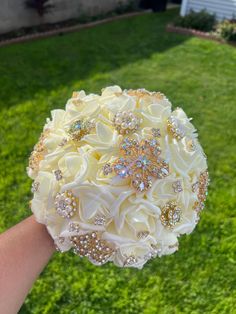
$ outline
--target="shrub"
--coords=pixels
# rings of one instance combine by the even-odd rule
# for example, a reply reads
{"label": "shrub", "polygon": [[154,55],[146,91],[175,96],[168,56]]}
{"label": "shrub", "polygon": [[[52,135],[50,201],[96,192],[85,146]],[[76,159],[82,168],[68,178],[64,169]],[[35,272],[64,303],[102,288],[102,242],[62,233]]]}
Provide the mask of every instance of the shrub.
{"label": "shrub", "polygon": [[236,20],[226,20],[224,21],[223,21],[217,25],[216,30],[217,35],[218,35],[224,39],[228,41],[235,41],[236,43]]}
{"label": "shrub", "polygon": [[117,14],[122,14],[130,12],[137,11],[139,8],[139,6],[136,0],[130,0],[124,3],[124,1],[118,1],[116,8],[114,9],[114,13]]}
{"label": "shrub", "polygon": [[35,9],[40,16],[42,16],[46,13],[51,9],[53,8],[53,5],[48,3],[51,0],[26,0],[25,3],[26,7],[31,9]]}
{"label": "shrub", "polygon": [[199,12],[190,11],[190,13],[183,17],[179,17],[175,20],[174,25],[186,28],[199,30],[201,31],[208,32],[213,30],[215,25],[216,21],[215,15],[209,13],[204,10],[203,10]]}

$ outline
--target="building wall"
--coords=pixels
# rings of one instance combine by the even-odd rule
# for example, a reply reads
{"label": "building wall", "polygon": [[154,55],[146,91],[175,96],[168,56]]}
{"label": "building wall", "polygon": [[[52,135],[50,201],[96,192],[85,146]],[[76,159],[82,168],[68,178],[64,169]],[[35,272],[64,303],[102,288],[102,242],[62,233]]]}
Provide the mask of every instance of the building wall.
{"label": "building wall", "polygon": [[0,8],[0,33],[4,33],[24,27],[38,25],[42,23],[52,23],[78,17],[81,15],[87,15],[91,16],[98,15],[102,13],[106,13],[115,9],[118,5],[123,4],[129,3],[131,0],[52,0],[49,2],[55,6],[51,11],[42,17],[39,16],[35,10],[29,9],[25,7],[25,0],[0,0],[1,3]]}
{"label": "building wall", "polygon": [[182,0],[181,11],[181,15],[183,16],[187,14],[190,10],[193,10],[197,12],[202,10],[204,9],[211,13],[215,14],[218,20],[236,18],[236,0]]}

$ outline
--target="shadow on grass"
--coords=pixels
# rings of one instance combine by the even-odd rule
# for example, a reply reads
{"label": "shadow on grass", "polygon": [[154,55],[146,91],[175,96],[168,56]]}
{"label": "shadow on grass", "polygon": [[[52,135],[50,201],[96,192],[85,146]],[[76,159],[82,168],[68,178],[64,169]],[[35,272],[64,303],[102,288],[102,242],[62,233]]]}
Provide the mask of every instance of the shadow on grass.
{"label": "shadow on grass", "polygon": [[154,53],[160,53],[173,47],[180,44],[189,37],[183,36],[178,36],[171,34],[165,32],[165,25],[175,17],[178,11],[175,9],[164,13],[154,14],[149,14],[113,22],[78,32],[36,41],[4,47],[0,49],[0,86],[5,86],[0,91],[0,107],[1,109],[16,105],[21,102],[31,99],[42,92],[46,94],[51,91],[70,84],[75,81],[83,80],[96,74],[114,70],[126,64],[150,57]]}

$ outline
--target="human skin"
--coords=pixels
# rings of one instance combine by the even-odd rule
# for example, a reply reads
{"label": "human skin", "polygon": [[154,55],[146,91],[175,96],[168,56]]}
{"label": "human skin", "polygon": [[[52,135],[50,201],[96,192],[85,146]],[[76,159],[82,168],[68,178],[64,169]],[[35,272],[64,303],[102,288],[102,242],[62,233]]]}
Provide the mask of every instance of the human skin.
{"label": "human skin", "polygon": [[0,314],[14,314],[18,312],[33,284],[48,262],[55,250],[55,246],[52,239],[48,233],[46,228],[43,224],[37,223],[33,215],[26,219],[11,228],[0,235]]}

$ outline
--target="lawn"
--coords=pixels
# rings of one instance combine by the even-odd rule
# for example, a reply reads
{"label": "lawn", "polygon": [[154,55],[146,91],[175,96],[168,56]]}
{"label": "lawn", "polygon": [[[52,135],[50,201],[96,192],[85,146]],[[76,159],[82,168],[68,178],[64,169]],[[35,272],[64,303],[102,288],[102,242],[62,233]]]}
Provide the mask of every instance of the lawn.
{"label": "lawn", "polygon": [[63,108],[73,90],[84,89],[88,92],[99,92],[103,86],[117,84],[124,88],[135,88],[144,87],[150,90],[159,90],[166,94],[172,102],[174,107],[181,106],[194,120],[194,124],[198,128],[200,140],[208,157],[211,180],[208,200],[200,222],[194,233],[189,236],[183,236],[180,242],[180,250],[174,255],[153,260],[147,263],[143,270],[131,269],[121,269],[109,264],[99,268],[71,253],[62,254],[56,253],[34,286],[20,312],[25,314],[66,313],[70,314],[131,313],[186,314],[209,313],[236,313],[236,174],[235,166],[236,160],[236,49],[231,46],[187,36],[165,33],[165,27],[177,14],[177,10],[171,10],[160,14],[148,14],[99,26],[79,32],[1,48],[0,53],[0,137],[1,144],[0,181],[0,231],[3,231],[31,214],[28,205],[31,195],[30,191],[31,181],[27,178],[25,170],[30,152],[40,133],[43,124],[53,108]]}

